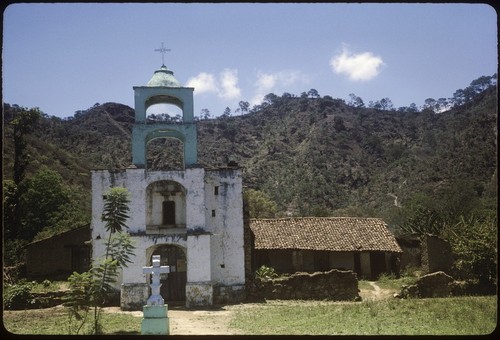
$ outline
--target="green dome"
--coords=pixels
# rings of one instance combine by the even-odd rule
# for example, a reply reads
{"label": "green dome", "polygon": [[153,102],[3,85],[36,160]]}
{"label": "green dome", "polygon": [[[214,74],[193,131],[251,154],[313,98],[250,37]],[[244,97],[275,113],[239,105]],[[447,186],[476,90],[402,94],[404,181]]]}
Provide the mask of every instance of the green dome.
{"label": "green dome", "polygon": [[167,69],[166,65],[162,65],[161,68],[156,71],[155,72],[153,76],[147,84],[147,86],[152,87],[181,87],[180,83],[178,81],[174,76],[172,71]]}

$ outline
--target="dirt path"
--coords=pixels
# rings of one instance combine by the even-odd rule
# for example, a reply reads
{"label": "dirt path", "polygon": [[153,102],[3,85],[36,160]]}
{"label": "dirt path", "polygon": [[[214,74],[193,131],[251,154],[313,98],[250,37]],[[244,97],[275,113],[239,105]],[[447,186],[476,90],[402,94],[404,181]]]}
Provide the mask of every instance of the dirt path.
{"label": "dirt path", "polygon": [[230,329],[229,324],[233,314],[232,312],[223,308],[220,310],[201,310],[197,311],[181,310],[169,310],[170,328],[170,335],[233,335],[238,334],[237,330]]}
{"label": "dirt path", "polygon": [[[237,330],[230,327],[231,320],[237,310],[262,306],[259,304],[246,303],[239,305],[233,305],[216,307],[212,309],[200,310],[192,310],[179,306],[175,306],[169,307],[168,314],[170,325],[170,335],[237,335],[242,333]],[[391,297],[394,292],[390,290],[382,289],[374,282],[368,282],[374,289],[361,289],[360,294],[363,301],[387,299]],[[109,307],[104,310],[110,312],[130,314],[136,317],[143,317],[142,311],[121,311],[119,307]],[[279,304],[296,303],[287,301],[268,301],[268,304]]]}
{"label": "dirt path", "polygon": [[373,290],[361,289],[360,294],[363,300],[380,300],[389,298],[393,296],[394,291],[386,289],[381,289],[374,281],[370,281],[368,282],[373,288]]}
{"label": "dirt path", "polygon": [[[189,310],[184,307],[173,307],[168,310],[168,314],[170,325],[170,335],[233,335],[240,334],[237,330],[231,329],[229,326],[233,313],[228,307],[224,306],[213,310]],[[108,307],[103,309],[107,312],[129,314],[137,317],[143,318],[143,311],[121,311],[119,307]]]}

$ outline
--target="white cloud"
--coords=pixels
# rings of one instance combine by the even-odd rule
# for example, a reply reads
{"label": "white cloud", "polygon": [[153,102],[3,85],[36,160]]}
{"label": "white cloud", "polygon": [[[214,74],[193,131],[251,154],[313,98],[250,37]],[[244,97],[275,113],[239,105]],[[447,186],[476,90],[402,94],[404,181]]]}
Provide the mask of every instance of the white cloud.
{"label": "white cloud", "polygon": [[260,72],[259,72],[257,76],[257,79],[255,84],[257,89],[257,91],[261,92],[264,91],[271,90],[276,84],[278,77],[276,74],[268,74]]}
{"label": "white cloud", "polygon": [[238,99],[241,95],[241,90],[238,86],[238,77],[236,69],[224,69],[216,78],[214,74],[203,72],[194,77],[191,78],[187,81],[186,86],[195,88],[195,94],[208,93],[212,93],[216,94],[221,98],[227,100]]}
{"label": "white cloud", "polygon": [[214,92],[216,93],[218,91],[216,86],[215,77],[211,74],[203,72],[196,76],[191,78],[187,81],[186,87],[191,87],[195,88],[195,92],[199,94],[199,93],[210,92]]}
{"label": "white cloud", "polygon": [[[287,87],[299,82],[304,83],[308,83],[308,77],[299,71],[291,70],[284,70],[274,73],[264,73],[260,71],[257,72],[257,79],[254,84],[255,88],[254,95],[250,101],[251,104],[254,105],[261,103],[263,99],[266,95],[275,91],[283,91],[288,92]],[[280,93],[276,93],[274,94],[280,95]]]}
{"label": "white cloud", "polygon": [[379,74],[383,65],[385,65],[381,57],[376,56],[369,52],[365,52],[357,54],[350,52],[348,48],[344,47],[341,53],[331,58],[330,65],[335,73],[347,75],[350,80],[355,81],[367,81],[372,79]]}
{"label": "white cloud", "polygon": [[220,73],[219,78],[220,86],[218,92],[219,97],[227,100],[238,99],[241,95],[241,89],[237,86],[238,80],[237,70],[233,69],[225,69]]}

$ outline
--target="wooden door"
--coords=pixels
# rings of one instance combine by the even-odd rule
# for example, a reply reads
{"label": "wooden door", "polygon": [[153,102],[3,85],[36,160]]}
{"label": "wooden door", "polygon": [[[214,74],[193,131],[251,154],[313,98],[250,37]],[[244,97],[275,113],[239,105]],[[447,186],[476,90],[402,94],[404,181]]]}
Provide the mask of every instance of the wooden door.
{"label": "wooden door", "polygon": [[166,265],[170,266],[170,273],[161,275],[160,281],[162,285],[160,289],[160,293],[164,299],[166,303],[185,302],[185,289],[187,280],[186,261],[186,256],[182,248],[172,245],[165,245],[159,247],[154,251],[153,255],[160,255],[160,263],[162,266]]}

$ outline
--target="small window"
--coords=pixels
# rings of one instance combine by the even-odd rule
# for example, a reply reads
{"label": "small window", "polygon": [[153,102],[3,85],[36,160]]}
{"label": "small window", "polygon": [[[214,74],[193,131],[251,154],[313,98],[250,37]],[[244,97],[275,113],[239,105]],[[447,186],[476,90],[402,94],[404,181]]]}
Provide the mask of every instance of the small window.
{"label": "small window", "polygon": [[212,210],[212,217],[215,217],[216,215],[216,211],[214,210]]}
{"label": "small window", "polygon": [[214,195],[219,195],[219,186],[215,186],[214,189]]}
{"label": "small window", "polygon": [[162,204],[163,223],[161,224],[166,225],[175,225],[175,202],[173,201],[164,201]]}

